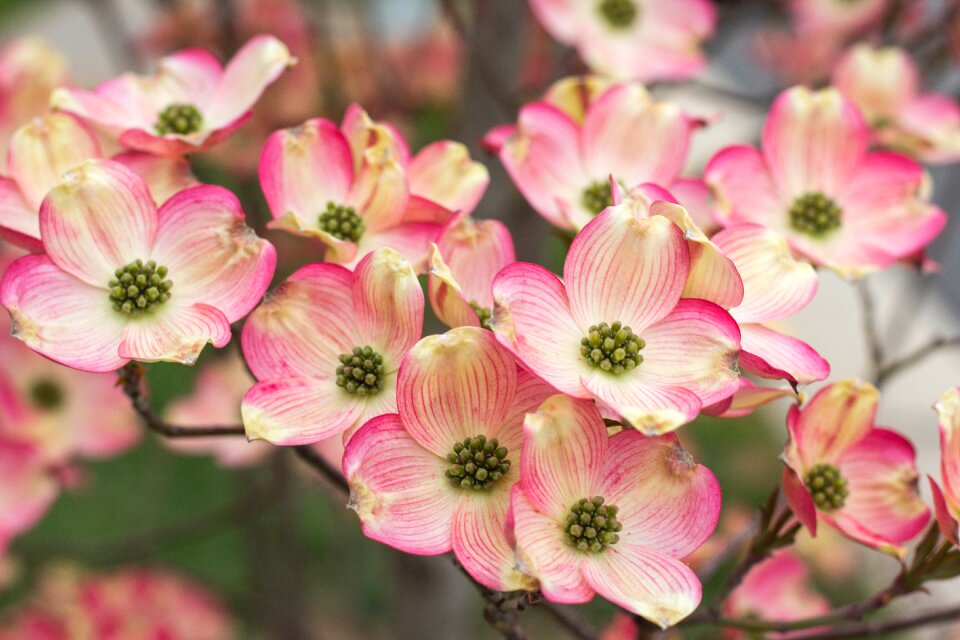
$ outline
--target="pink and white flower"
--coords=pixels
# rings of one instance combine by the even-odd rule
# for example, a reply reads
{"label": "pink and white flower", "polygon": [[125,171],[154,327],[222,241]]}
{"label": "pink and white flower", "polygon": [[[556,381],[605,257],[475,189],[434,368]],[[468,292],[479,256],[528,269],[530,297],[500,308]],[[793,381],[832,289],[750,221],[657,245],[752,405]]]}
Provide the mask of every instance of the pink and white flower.
{"label": "pink and white flower", "polygon": [[494,280],[494,329],[499,340],[530,370],[560,391],[574,397],[595,399],[650,436],[670,431],[695,418],[701,408],[729,397],[738,387],[737,355],[740,347],[740,332],[735,321],[720,306],[702,299],[681,299],[691,273],[690,251],[679,227],[661,214],[640,219],[627,204],[607,209],[584,228],[573,242],[565,262],[563,281],[541,266],[516,262],[504,268]]}
{"label": "pink and white flower", "polygon": [[62,364],[87,371],[109,371],[134,360],[151,362],[163,360],[192,364],[207,342],[221,348],[230,340],[230,323],[242,318],[260,300],[275,270],[276,250],[246,227],[239,202],[229,191],[213,185],[189,188],[168,199],[158,210],[143,180],[114,161],[90,160],[68,172],[43,201],[40,213],[40,231],[46,253],[24,256],[9,266],[0,285],[0,302],[11,314],[14,335],[34,350]]}
{"label": "pink and white flower", "polygon": [[852,279],[885,267],[926,247],[945,225],[946,215],[928,200],[928,181],[921,166],[906,156],[888,152],[868,153],[870,133],[857,108],[833,88],[815,92],[799,86],[781,93],[774,103],[763,130],[761,150],[745,146],[727,147],[712,158],[705,171],[705,179],[714,191],[716,202],[715,214],[724,225],[755,222],[785,236],[792,249],[819,265],[826,266]]}
{"label": "pink and white flower", "polygon": [[595,593],[665,628],[688,616],[699,604],[702,588],[696,574],[681,560],[698,548],[715,530],[722,502],[719,485],[710,471],[694,462],[673,434],[651,438],[629,428],[609,438],[601,415],[594,403],[555,394],[525,418],[519,483],[513,488],[511,506],[519,565],[539,580],[542,594],[555,602],[578,603],[590,601]]}
{"label": "pink and white flower", "polygon": [[359,429],[347,445],[342,467],[351,489],[349,507],[358,512],[365,535],[406,552],[421,555],[438,555],[452,550],[458,561],[473,578],[489,588],[504,591],[535,588],[535,581],[519,570],[507,535],[510,489],[519,476],[524,416],[553,392],[549,387],[530,374],[519,370],[510,354],[499,345],[490,333],[476,327],[460,327],[444,334],[426,337],[411,349],[401,365],[397,391],[398,412],[374,418]]}
{"label": "pink and white flower", "polygon": [[[724,613],[735,618],[769,621],[791,621],[823,615],[830,611],[830,604],[824,597],[811,588],[809,570],[802,560],[791,550],[785,549],[777,552],[772,556],[754,566],[747,574],[740,586],[731,593],[724,606]],[[750,637],[742,631],[728,630],[724,636],[727,640],[737,640]],[[769,637],[785,640],[796,634],[786,633],[773,633]]]}
{"label": "pink and white flower", "polygon": [[[73,116],[61,112],[38,117],[19,128],[13,135],[7,155],[7,177],[0,177],[0,236],[33,251],[42,251],[39,217],[40,204],[50,189],[60,183],[65,173],[89,159],[102,158],[99,145],[93,132]],[[145,180],[156,202],[161,203],[178,191],[197,184],[186,161],[179,158],[165,158],[139,152],[124,152],[112,159],[122,164]]]}
{"label": "pink and white flower", "polygon": [[788,502],[796,518],[815,536],[819,518],[851,539],[890,554],[901,556],[905,553],[904,543],[916,536],[930,520],[930,512],[918,496],[914,448],[907,439],[893,431],[876,427],[874,423],[880,393],[872,385],[856,380],[845,380],[827,385],[802,409],[792,406],[786,419],[790,439],[782,457],[784,461],[783,486]]}
{"label": "pink and white flower", "polygon": [[544,28],[560,42],[575,47],[591,69],[616,78],[646,81],[685,79],[696,75],[707,63],[698,45],[713,34],[717,19],[716,10],[711,0],[674,0],[667,2],[652,0],[604,0],[585,2],[581,0],[530,0],[530,6]]}
{"label": "pink and white flower", "polygon": [[[267,140],[261,158],[259,170],[261,185],[274,220],[270,225],[301,236],[317,238],[327,246],[326,260],[352,267],[371,251],[380,247],[390,247],[402,253],[419,272],[425,270],[430,243],[435,241],[452,213],[447,208],[412,193],[406,170],[409,153],[401,136],[385,125],[372,122],[363,110],[355,106],[346,114],[342,129],[324,119],[309,120],[298,127],[277,131]],[[443,186],[437,181],[436,189],[447,194],[462,194],[453,186]]]}
{"label": "pink and white flower", "polygon": [[654,183],[670,189],[677,182],[687,156],[691,134],[700,124],[674,104],[654,101],[642,85],[634,83],[617,84],[607,88],[599,79],[561,80],[547,95],[545,100],[527,104],[521,109],[517,124],[497,127],[484,138],[486,146],[497,153],[516,186],[535,210],[552,224],[562,229],[578,230],[611,203],[610,176],[625,189],[643,183]]}
{"label": "pink and white flower", "polygon": [[116,135],[121,145],[159,155],[181,155],[206,149],[225,139],[244,123],[262,92],[288,67],[296,62],[284,44],[272,36],[262,35],[253,38],[244,45],[225,68],[211,53],[200,49],[185,49],[162,59],[153,75],[141,76],[128,73],[103,83],[93,91],[65,88],[57,89],[50,100],[54,108],[72,113]]}
{"label": "pink and white flower", "polygon": [[960,160],[960,106],[948,95],[937,93],[920,94],[920,73],[908,52],[898,47],[874,48],[866,44],[858,44],[850,49],[838,63],[833,73],[833,83],[843,94],[860,108],[880,142],[884,145],[931,163],[948,163]]}
{"label": "pink and white flower", "polygon": [[505,266],[515,262],[514,245],[509,230],[501,222],[494,220],[475,220],[469,217],[463,217],[453,222],[447,227],[431,250],[431,267],[428,284],[429,299],[434,312],[440,321],[452,328],[460,326],[478,326],[489,328],[494,303],[492,289],[492,284],[497,273]]}
{"label": "pink and white flower", "polygon": [[939,425],[941,452],[941,473],[942,489],[931,477],[929,481],[933,495],[936,518],[943,535],[955,545],[960,546],[960,534],[958,534],[958,522],[960,522],[960,389],[954,388],[944,392],[935,407],[939,418]]}
{"label": "pink and white flower", "polygon": [[374,417],[396,411],[397,373],[404,355],[417,341],[422,333],[424,297],[412,265],[397,252],[384,247],[366,255],[353,273],[341,266],[327,263],[313,264],[301,268],[269,295],[247,320],[242,335],[243,354],[251,370],[259,381],[245,396],[240,412],[249,439],[264,439],[279,445],[309,444],[343,433],[346,441],[357,427]]}

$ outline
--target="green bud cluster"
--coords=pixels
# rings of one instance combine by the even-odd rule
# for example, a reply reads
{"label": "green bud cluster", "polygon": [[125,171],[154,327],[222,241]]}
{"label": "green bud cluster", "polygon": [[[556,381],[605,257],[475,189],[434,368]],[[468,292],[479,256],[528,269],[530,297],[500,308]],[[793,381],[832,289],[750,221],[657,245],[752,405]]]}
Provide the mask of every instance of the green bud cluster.
{"label": "green bud cluster", "polygon": [[52,380],[44,379],[40,379],[31,384],[29,388],[29,397],[32,405],[40,409],[47,410],[54,410],[60,408],[63,404],[65,399],[62,387]]}
{"label": "green bud cluster", "polygon": [[643,357],[638,353],[645,347],[645,341],[633,333],[630,327],[624,326],[618,321],[610,325],[603,323],[591,326],[587,336],[581,340],[581,354],[589,364],[617,375],[634,368],[643,362]]}
{"label": "green bud cluster", "polygon": [[572,506],[567,516],[564,531],[567,542],[581,551],[600,552],[610,545],[616,544],[619,540],[619,533],[623,527],[616,517],[619,511],[617,506],[604,504],[604,498],[600,496],[589,498],[582,498]]}
{"label": "green bud cluster", "polygon": [[363,396],[376,394],[384,387],[384,368],[382,356],[374,351],[370,346],[354,347],[351,353],[344,353],[339,356],[340,365],[336,369],[336,384],[349,393]]}
{"label": "green bud cluster", "polygon": [[341,240],[357,243],[366,229],[363,219],[358,215],[353,207],[342,205],[338,205],[333,202],[328,202],[325,211],[319,215],[319,229]]}
{"label": "green bud cluster", "polygon": [[606,21],[610,27],[624,29],[632,25],[636,21],[638,10],[636,0],[601,0],[598,6],[598,10],[600,14]]}
{"label": "green bud cluster", "polygon": [[849,494],[847,481],[841,474],[837,467],[827,464],[818,464],[811,469],[806,476],[805,483],[818,509],[829,511],[842,508]]}
{"label": "green bud cluster", "polygon": [[480,322],[480,325],[483,329],[492,330],[492,310],[488,307],[484,307],[472,299],[469,303],[472,309],[475,311]]}
{"label": "green bud cluster", "polygon": [[790,225],[793,230],[815,238],[820,238],[837,229],[841,226],[842,209],[834,200],[820,193],[807,193],[796,198],[788,211]]}
{"label": "green bud cluster", "polygon": [[481,490],[489,489],[506,474],[512,462],[507,458],[508,449],[500,445],[497,438],[488,439],[483,434],[473,437],[469,437],[453,445],[452,452],[446,456],[451,465],[445,474],[452,486],[466,489]]}
{"label": "green bud cluster", "polygon": [[196,107],[190,104],[175,103],[170,105],[159,113],[155,128],[160,135],[174,134],[187,135],[201,130],[203,123],[202,115]]}
{"label": "green bud cluster", "polygon": [[586,210],[595,215],[602,211],[613,204],[612,200],[611,189],[609,181],[595,181],[583,191],[581,198],[581,203]]}
{"label": "green bud cluster", "polygon": [[157,265],[155,261],[151,260],[145,263],[138,259],[114,272],[115,278],[109,281],[110,299],[115,310],[136,317],[152,310],[170,299],[173,282],[166,278],[168,271],[166,267]]}

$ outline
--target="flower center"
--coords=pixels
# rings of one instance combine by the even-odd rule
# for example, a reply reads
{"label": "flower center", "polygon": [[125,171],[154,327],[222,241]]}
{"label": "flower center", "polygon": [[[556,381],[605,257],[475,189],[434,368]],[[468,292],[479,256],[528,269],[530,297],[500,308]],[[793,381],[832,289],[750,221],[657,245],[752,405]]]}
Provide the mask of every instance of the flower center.
{"label": "flower center", "polygon": [[191,104],[173,103],[159,113],[155,128],[160,135],[174,134],[187,135],[201,130],[203,123],[203,117],[199,110]]}
{"label": "flower center", "polygon": [[136,317],[152,310],[170,299],[173,282],[166,278],[168,271],[166,267],[157,265],[155,261],[151,260],[145,263],[139,259],[115,271],[115,279],[109,280],[110,297],[114,310]]}
{"label": "flower center", "polygon": [[637,18],[638,8],[635,0],[601,0],[598,6],[599,13],[606,21],[610,27],[614,28],[623,29],[632,25]]}
{"label": "flower center", "polygon": [[44,379],[34,382],[29,389],[29,396],[32,404],[36,407],[45,410],[55,410],[62,406],[64,402],[64,396],[63,389],[53,381]]}
{"label": "flower center", "polygon": [[363,396],[376,394],[383,388],[384,380],[384,368],[382,356],[374,351],[370,346],[354,347],[351,353],[344,353],[339,356],[340,365],[336,369],[336,384],[349,393]]}
{"label": "flower center", "polygon": [[789,222],[793,230],[817,238],[822,237],[839,228],[841,224],[842,209],[834,200],[820,193],[807,193],[796,198],[789,210]]}
{"label": "flower center", "polygon": [[484,307],[472,299],[469,304],[476,313],[479,320],[480,324],[483,329],[492,330],[491,319],[492,321],[492,310],[488,307]]}
{"label": "flower center", "polygon": [[606,208],[613,205],[610,184],[608,181],[593,181],[583,192],[581,199],[582,206],[593,215],[597,215]]}
{"label": "flower center", "polygon": [[362,218],[358,215],[353,207],[336,204],[328,201],[325,211],[319,215],[319,228],[339,239],[357,243],[365,230],[365,225]]}
{"label": "flower center", "polygon": [[616,505],[604,505],[604,498],[600,496],[589,498],[583,498],[573,505],[567,515],[564,530],[567,542],[581,551],[601,552],[609,545],[616,544],[619,540],[619,532],[622,528],[622,524],[617,520],[616,516],[619,510]]}
{"label": "flower center", "polygon": [[483,435],[469,437],[453,445],[452,452],[446,456],[451,465],[445,474],[453,487],[477,490],[485,490],[497,483],[510,468],[512,462],[507,458],[508,449],[500,445],[497,438],[488,439]]}
{"label": "flower center", "polygon": [[618,375],[633,369],[644,361],[639,352],[645,345],[645,341],[633,333],[630,327],[624,326],[618,321],[609,325],[605,322],[589,327],[588,336],[582,339],[580,350],[582,355],[590,365],[612,373]]}
{"label": "flower center", "polygon": [[818,464],[809,471],[805,480],[805,485],[810,492],[818,509],[829,511],[842,508],[849,493],[847,486],[847,481],[841,474],[837,467],[827,464]]}

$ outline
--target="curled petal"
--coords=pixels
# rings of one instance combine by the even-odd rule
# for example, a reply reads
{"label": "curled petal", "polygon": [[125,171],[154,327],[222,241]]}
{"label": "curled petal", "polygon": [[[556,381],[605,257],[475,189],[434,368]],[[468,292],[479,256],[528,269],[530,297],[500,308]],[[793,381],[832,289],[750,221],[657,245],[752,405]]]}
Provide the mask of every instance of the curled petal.
{"label": "curled petal", "polygon": [[470,218],[465,218],[445,228],[437,243],[440,251],[467,300],[474,301],[482,307],[493,309],[492,283],[495,277],[502,268],[515,261],[514,245],[509,231],[503,223],[495,220],[484,220],[476,221]]}
{"label": "curled petal", "polygon": [[164,309],[146,317],[128,322],[124,330],[124,337],[118,351],[121,357],[145,362],[168,361],[191,365],[195,363],[203,347],[209,343],[218,348],[225,346],[231,339],[230,322],[219,309],[202,303],[194,303],[188,306],[175,304],[172,300]]}
{"label": "curled petal", "polygon": [[29,251],[39,252],[44,250],[40,237],[39,218],[37,210],[30,207],[24,198],[19,187],[12,179],[0,177],[0,237]]}
{"label": "curled petal", "polygon": [[398,408],[409,433],[421,446],[441,457],[449,454],[454,444],[469,437],[484,435],[489,439],[497,436],[509,408],[508,401],[516,391],[516,365],[508,352],[500,346],[489,332],[476,327],[461,327],[440,335],[429,336],[419,341],[409,352],[400,367],[397,397]]}
{"label": "curled petal", "polygon": [[741,366],[745,371],[764,378],[781,378],[797,384],[804,385],[827,378],[830,372],[830,364],[806,343],[759,324],[741,324],[741,342],[742,350],[739,361]]}
{"label": "curled petal", "polygon": [[873,385],[858,380],[850,379],[833,383],[821,389],[787,426],[791,437],[790,450],[796,452],[796,460],[800,467],[794,469],[799,473],[804,473],[811,467],[819,463],[835,464],[837,459],[866,436],[872,429],[879,399],[879,393]]}
{"label": "curled petal", "polygon": [[536,580],[519,570],[513,549],[506,536],[506,520],[510,502],[510,492],[500,488],[489,495],[467,494],[459,500],[453,515],[452,528],[452,546],[454,554],[465,570],[479,583],[491,589],[502,591],[527,590],[536,589]]}
{"label": "curled petal", "polygon": [[[733,418],[742,417],[750,414],[756,409],[784,397],[791,397],[796,398],[796,394],[790,386],[772,387],[758,386],[745,377],[741,377],[739,381],[739,387],[732,397],[703,409],[703,413],[726,418]],[[741,353],[741,366],[744,355]]]}
{"label": "curled petal", "polygon": [[960,389],[952,388],[943,393],[935,407],[938,417],[941,454],[941,477],[944,484],[943,491],[948,503],[956,515],[960,518]]}
{"label": "curled petal", "polygon": [[348,200],[356,209],[363,219],[369,234],[390,229],[400,224],[407,209],[410,193],[408,181],[402,164],[388,149],[381,147],[370,147],[365,150],[360,170],[356,175],[356,181]]}
{"label": "curled petal", "polygon": [[359,264],[354,273],[352,285],[353,304],[356,314],[356,321],[360,335],[366,343],[382,349],[382,354],[390,360],[390,366],[396,367],[407,351],[419,338],[422,332],[424,305],[423,293],[411,264],[397,252],[390,249],[380,249],[367,255]]}
{"label": "curled petal", "polygon": [[797,520],[805,526],[812,536],[816,536],[817,530],[817,512],[815,503],[796,470],[784,465],[781,484],[787,502]]}
{"label": "curled petal", "polygon": [[469,303],[450,268],[443,260],[441,253],[436,244],[432,244],[431,261],[428,289],[431,306],[438,319],[448,327],[453,328],[460,326],[481,326],[477,313]]}
{"label": "curled petal", "polygon": [[928,477],[930,487],[934,505],[934,511],[938,526],[943,536],[949,540],[955,545],[960,546],[960,531],[958,531],[958,517],[952,513],[944,495],[942,491],[932,477]]}
{"label": "curled petal", "polygon": [[475,209],[489,182],[489,173],[484,165],[471,159],[466,146],[460,143],[451,141],[440,141],[428,145],[413,157],[407,171],[410,183],[410,193],[426,198],[462,215],[467,215]]}
{"label": "curled petal", "polygon": [[410,164],[410,151],[404,138],[394,127],[387,123],[374,121],[360,105],[354,103],[347,108],[341,125],[341,129],[348,140],[354,161],[355,174],[359,173],[365,157],[365,151],[372,148],[379,149],[384,156],[393,158],[404,168]]}
{"label": "curled petal", "polygon": [[285,45],[274,36],[260,35],[249,40],[228,63],[206,110],[205,117],[207,128],[214,129],[226,126],[234,122],[251,109],[264,90],[279,77],[284,70],[296,62]]}
{"label": "curled petal", "polygon": [[332,373],[322,378],[295,377],[272,379],[257,383],[246,393],[241,406],[241,413],[247,436],[250,440],[263,439],[278,445],[294,445],[311,444],[341,433],[354,426],[361,414],[365,399],[347,393],[336,385],[335,378]]}
{"label": "curled petal", "polygon": [[343,471],[350,487],[349,507],[357,513],[366,536],[406,552],[421,555],[436,555],[450,551],[452,525],[459,495],[450,485],[445,476],[448,464],[444,459],[425,450],[407,433],[399,415],[387,414],[371,420],[358,430],[347,445],[343,459]]}

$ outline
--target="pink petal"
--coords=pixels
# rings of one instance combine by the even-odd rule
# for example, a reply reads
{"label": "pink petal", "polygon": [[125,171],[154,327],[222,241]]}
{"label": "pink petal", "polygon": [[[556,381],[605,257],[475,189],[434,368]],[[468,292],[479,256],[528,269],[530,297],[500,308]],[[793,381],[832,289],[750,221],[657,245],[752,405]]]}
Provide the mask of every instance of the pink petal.
{"label": "pink petal", "polygon": [[[739,617],[754,617],[765,620],[792,620],[823,615],[830,611],[830,604],[825,598],[811,588],[810,572],[805,564],[791,549],[778,550],[769,558],[762,561],[749,571],[741,584],[731,595],[724,606],[724,613]],[[791,637],[790,633],[775,636],[786,640]],[[829,627],[821,627],[814,630],[825,630]]]}
{"label": "pink petal", "polygon": [[260,182],[272,215],[276,220],[291,212],[304,227],[315,227],[329,202],[339,205],[345,204],[347,196],[353,182],[353,166],[349,146],[346,139],[333,123],[320,119],[312,119],[295,128],[276,131],[267,140],[262,151],[259,167]]}
{"label": "pink petal", "polygon": [[942,535],[956,546],[960,546],[960,533],[958,533],[958,519],[951,511],[942,491],[933,478],[928,476],[929,484],[933,500],[935,517]]}
{"label": "pink petal", "polygon": [[432,310],[439,320],[448,327],[453,328],[461,326],[481,326],[476,311],[471,307],[453,273],[443,259],[437,245],[432,244],[431,257],[428,285],[428,294]]}
{"label": "pink petal", "polygon": [[626,544],[646,547],[675,558],[686,557],[703,544],[716,528],[721,508],[721,490],[714,475],[705,467],[696,463],[674,435],[650,438],[634,430],[624,430],[610,438],[609,454],[605,461],[599,492],[609,504],[619,506],[618,518],[622,525],[621,541]]}
{"label": "pink petal", "polygon": [[634,370],[637,375],[612,376],[602,371],[596,370],[583,378],[583,384],[599,401],[640,431],[649,436],[659,435],[671,431],[693,420],[701,410],[702,403],[695,393],[682,387],[661,384],[652,376],[644,376],[641,371]]}
{"label": "pink petal", "polygon": [[240,203],[232,193],[218,186],[203,185],[184,190],[168,200],[158,211],[158,229],[151,258],[169,268],[169,275],[175,284],[174,296],[185,302],[203,302],[223,312],[229,322],[235,322],[247,314],[259,302],[270,283],[276,266],[276,251],[270,243],[258,237],[246,224]]}
{"label": "pink petal", "polygon": [[389,229],[373,233],[366,233],[361,239],[354,256],[341,262],[348,266],[356,264],[361,258],[378,249],[387,248],[394,250],[405,258],[417,274],[426,272],[430,244],[436,242],[442,230],[442,226],[434,223],[417,222],[401,223]]}
{"label": "pink petal", "polygon": [[677,177],[685,161],[694,124],[676,105],[669,103],[655,103],[642,85],[625,83],[616,85],[601,96],[589,107],[583,124],[582,137],[586,165],[590,175],[613,175],[619,180],[631,185],[646,182],[668,185]]}
{"label": "pink petal", "polygon": [[444,334],[425,337],[411,349],[401,364],[398,382],[397,404],[409,434],[422,446],[442,458],[450,453],[454,444],[468,437],[484,435],[488,438],[496,437],[505,419],[517,383],[515,363],[509,353],[498,344],[490,332],[474,327],[460,327]]}
{"label": "pink petal", "polygon": [[129,151],[113,156],[111,159],[129,169],[141,177],[147,185],[155,201],[158,205],[162,204],[177,192],[197,185],[198,181],[192,174],[189,162],[182,158],[161,157],[135,151]]}
{"label": "pink petal", "polygon": [[[702,413],[727,418],[733,418],[742,417],[750,414],[756,409],[784,397],[796,397],[795,392],[789,386],[773,387],[758,386],[745,377],[741,377],[738,390],[729,399],[704,408]],[[741,352],[740,360],[742,365],[743,356]]]}
{"label": "pink petal", "polygon": [[363,219],[366,226],[366,233],[374,233],[389,230],[401,223],[409,202],[410,190],[404,167],[387,146],[384,144],[364,149],[361,166],[347,202],[355,207],[357,212]]}
{"label": "pink petal", "polygon": [[386,122],[375,122],[360,105],[353,103],[347,108],[341,124],[341,128],[349,143],[354,161],[354,168],[355,174],[359,174],[362,165],[366,156],[366,151],[370,149],[379,150],[379,154],[393,159],[404,169],[410,164],[410,152],[406,141],[396,128]]}
{"label": "pink petal", "polygon": [[399,415],[389,414],[372,420],[359,429],[347,445],[343,460],[343,472],[350,485],[350,501],[347,505],[359,515],[364,535],[408,553],[420,555],[436,555],[451,551],[452,524],[460,493],[450,485],[445,476],[446,469],[449,465],[445,460],[423,449],[405,430]]}
{"label": "pink petal", "polygon": [[164,136],[156,133],[152,123],[143,127],[133,128],[123,130],[119,137],[120,144],[126,147],[161,156],[172,157],[177,157],[211,148],[228,138],[248,120],[252,114],[248,112],[236,120],[223,127],[213,131],[203,131],[185,136],[171,134]]}
{"label": "pink petal", "polygon": [[[403,214],[402,221],[407,223],[412,222],[424,222],[444,225],[455,215],[453,211],[438,203],[417,195],[411,195],[408,200],[406,209]],[[458,212],[457,217],[461,216]]]}
{"label": "pink petal", "polygon": [[803,473],[816,464],[835,464],[837,459],[866,436],[872,429],[880,394],[872,384],[853,379],[849,379],[833,383],[821,389],[800,412],[794,424],[788,423],[792,447],[796,448],[802,467],[796,471]]}
{"label": "pink petal", "polygon": [[833,88],[814,92],[804,87],[795,87],[780,94],[773,103],[763,130],[762,145],[764,155],[779,189],[790,198],[814,191],[828,195],[836,194],[846,185],[866,153],[871,134],[858,109]]}
{"label": "pink petal", "polygon": [[744,299],[731,313],[738,321],[751,323],[782,319],[799,311],[811,300],[817,291],[818,279],[814,268],[808,263],[795,259],[785,239],[777,233],[754,224],[739,224],[716,233],[711,240],[733,261],[743,280]]}
{"label": "pink petal", "polygon": [[668,315],[681,297],[689,271],[689,253],[680,229],[662,215],[638,220],[628,204],[608,208],[579,233],[572,244],[564,266],[564,276],[573,316],[581,327],[619,321],[639,335],[649,326]]}
{"label": "pink petal", "polygon": [[20,188],[31,209],[37,210],[48,191],[61,182],[64,173],[88,159],[101,157],[99,146],[92,131],[72,116],[62,113],[52,113],[41,118],[37,118],[19,128],[12,137],[8,153],[8,166],[11,176]]}
{"label": "pink petal", "polygon": [[106,289],[116,270],[137,259],[147,260],[158,228],[156,207],[146,186],[140,178],[121,165],[110,161],[90,160],[66,174],[63,182],[52,190],[44,200],[40,212],[40,226],[45,248],[51,259],[62,269],[93,286]]}
{"label": "pink petal", "polygon": [[318,377],[332,376],[339,364],[338,356],[362,345],[353,304],[352,289],[353,274],[338,265],[323,263],[307,265],[298,270],[265,298],[264,302],[247,318],[242,335],[242,346],[245,359],[253,374],[260,380],[306,375]]}
{"label": "pink petal", "polygon": [[[590,397],[580,383],[581,376],[587,369],[580,354],[580,342],[586,334],[573,319],[564,286],[556,276],[540,266],[527,263],[512,263],[499,272],[493,283],[493,294],[495,302],[494,329],[498,340],[511,351],[530,370],[564,393],[578,397]],[[549,318],[550,322],[545,323],[543,318]]]}
{"label": "pink petal", "polygon": [[287,67],[292,66],[296,62],[285,45],[273,36],[261,35],[249,40],[228,63],[218,86],[205,111],[205,128],[214,129],[229,125],[251,109],[264,90],[278,78]]}
{"label": "pink petal", "polygon": [[874,48],[865,43],[858,43],[849,49],[835,65],[832,76],[833,84],[848,98],[858,106],[866,118],[876,125],[883,120],[893,120],[916,97],[919,86],[919,72],[908,53],[897,47]]}
{"label": "pink petal", "polygon": [[766,378],[781,378],[803,385],[826,379],[830,372],[830,364],[806,343],[759,324],[740,324],[742,352],[739,361],[745,371]]}
{"label": "pink petal", "polygon": [[518,569],[514,551],[506,535],[506,518],[510,503],[510,492],[505,488],[498,487],[489,495],[480,495],[476,493],[465,493],[459,500],[452,518],[452,548],[457,560],[476,581],[488,588],[500,591],[531,590],[536,588],[536,580]]}
{"label": "pink petal", "polygon": [[223,69],[218,59],[208,51],[196,48],[182,50],[165,57],[159,62],[157,74],[161,79],[157,87],[155,106],[162,108],[172,103],[192,103],[202,108],[209,104],[223,75]]}
{"label": "pink petal", "polygon": [[128,361],[118,353],[124,329],[125,316],[112,309],[107,290],[91,287],[59,269],[47,255],[35,254],[20,258],[8,267],[0,284],[0,302],[10,313],[12,324],[11,336],[21,340],[32,349],[53,360],[78,369],[101,372],[115,370]]}
{"label": "pink petal", "polygon": [[669,191],[687,211],[695,225],[708,235],[712,234],[716,230],[718,225],[711,212],[711,190],[704,180],[695,178],[677,178],[668,185]]}
{"label": "pink petal", "polygon": [[360,337],[388,360],[391,367],[396,367],[407,352],[419,338],[422,332],[424,305],[423,293],[412,267],[399,253],[389,249],[381,249],[368,254],[358,265],[354,273],[351,287],[357,327]]}
{"label": "pink petal", "polygon": [[538,512],[518,484],[513,487],[511,494],[511,512],[513,517],[517,559],[523,571],[538,579],[542,594],[551,601],[565,603],[583,603],[591,600],[595,594],[581,574],[582,554],[565,542],[562,522],[558,519]]}
{"label": "pink petal", "polygon": [[43,246],[40,240],[39,217],[37,210],[31,208],[24,199],[19,187],[12,179],[0,177],[0,238],[22,247],[30,251],[43,251]]}
{"label": "pink petal", "polygon": [[511,401],[502,427],[498,432],[498,440],[512,452],[519,452],[522,447],[525,417],[529,413],[535,413],[542,404],[550,397],[556,394],[556,390],[538,377],[523,369],[518,367],[516,392]]}
{"label": "pink petal", "polygon": [[502,268],[515,261],[514,244],[508,228],[501,222],[494,220],[482,220],[476,221],[471,218],[464,218],[446,228],[437,242],[439,249],[467,301],[474,301],[482,307],[493,309],[492,283],[495,277]]}
{"label": "pink petal", "polygon": [[199,302],[188,306],[171,301],[158,311],[142,319],[128,322],[124,330],[124,337],[118,351],[121,357],[147,362],[168,361],[191,365],[195,363],[205,345],[209,343],[218,348],[225,346],[231,339],[230,322],[219,309]]}
{"label": "pink petal", "polygon": [[562,395],[554,395],[546,400],[535,412],[527,414],[524,423],[523,453],[521,459],[521,482],[525,496],[538,511],[562,521],[571,507],[582,498],[590,498],[596,495],[608,446],[607,432],[602,417],[594,404],[586,400],[578,400]]}
{"label": "pink petal", "polygon": [[475,209],[489,182],[489,173],[484,165],[471,159],[467,147],[461,143],[450,141],[439,141],[426,146],[412,159],[407,171],[411,193],[436,202],[453,211],[465,216]]}
{"label": "pink petal", "polygon": [[501,161],[517,187],[535,210],[552,224],[561,228],[572,228],[571,224],[557,203],[558,199],[579,204],[583,190],[589,186],[590,180],[582,163],[580,155],[579,128],[565,113],[546,103],[536,102],[524,106],[519,115],[517,128],[514,134],[504,142],[499,154]]}
{"label": "pink petal", "polygon": [[116,132],[134,127],[147,126],[145,111],[149,108],[142,99],[135,101],[130,100],[118,101],[110,93],[111,85],[116,85],[125,79],[121,78],[102,84],[95,93],[81,89],[62,87],[57,89],[51,94],[50,105],[52,109],[71,113],[87,121],[93,122]]}
{"label": "pink petal", "polygon": [[674,625],[694,611],[701,601],[701,585],[695,573],[684,563],[657,550],[637,545],[628,545],[623,540],[616,545],[609,547],[602,553],[589,556],[583,563],[583,575],[594,590],[608,600],[664,628]]}
{"label": "pink petal", "polygon": [[781,484],[788,505],[799,522],[815,537],[817,533],[817,512],[814,500],[796,471],[785,464],[783,470]]}
{"label": "pink petal", "polygon": [[323,377],[295,377],[271,379],[257,383],[245,395],[240,409],[248,439],[263,439],[278,445],[294,445],[311,444],[343,432],[353,426],[359,418],[365,403],[364,399],[347,393],[337,386],[333,369],[329,374]]}
{"label": "pink petal", "polygon": [[893,141],[926,163],[941,164],[956,162],[960,157],[960,107],[952,96],[943,94],[931,93],[918,96],[900,114],[899,125],[904,131],[906,140],[895,137]]}
{"label": "pink petal", "polygon": [[714,197],[714,217],[722,224],[752,222],[780,231],[785,231],[785,213],[788,209],[772,176],[766,160],[757,149],[745,146],[731,146],[720,151],[711,159],[704,171],[704,180],[710,187]]}
{"label": "pink petal", "polygon": [[948,503],[956,513],[960,515],[960,388],[951,388],[942,394],[935,407],[938,417],[941,454],[941,478],[944,485],[943,489]]}

